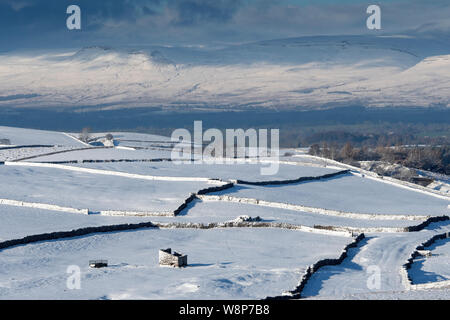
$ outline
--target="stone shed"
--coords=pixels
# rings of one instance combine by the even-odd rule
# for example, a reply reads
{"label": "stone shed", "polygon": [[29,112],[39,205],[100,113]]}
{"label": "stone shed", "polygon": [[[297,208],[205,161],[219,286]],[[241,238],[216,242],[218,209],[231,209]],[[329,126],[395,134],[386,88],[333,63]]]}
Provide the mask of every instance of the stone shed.
{"label": "stone shed", "polygon": [[160,249],[159,252],[159,265],[162,266],[183,267],[187,266],[187,255],[185,255],[178,253],[174,251],[173,254],[171,248],[167,248],[169,249]]}
{"label": "stone shed", "polygon": [[107,267],[108,265],[108,261],[106,260],[90,260],[89,262],[89,266],[92,268],[100,268]]}

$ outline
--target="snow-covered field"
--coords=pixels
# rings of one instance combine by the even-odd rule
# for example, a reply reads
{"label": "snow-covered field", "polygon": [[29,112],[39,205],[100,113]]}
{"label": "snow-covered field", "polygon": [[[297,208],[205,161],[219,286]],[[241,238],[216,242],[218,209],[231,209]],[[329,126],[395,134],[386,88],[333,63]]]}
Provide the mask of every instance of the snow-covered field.
{"label": "snow-covered field", "polygon": [[[232,229],[198,230],[150,230],[93,236],[56,242],[43,243],[9,249],[2,252],[0,283],[8,285],[0,289],[0,298],[101,299],[139,299],[143,298],[158,299],[215,299],[220,298],[237,299],[258,299],[270,295],[278,295],[286,289],[290,289],[295,287],[304,269],[318,259],[337,256],[342,248],[351,240],[350,238],[319,235],[286,230],[237,228]],[[188,255],[189,268],[179,269],[158,267],[158,249],[166,247],[175,248]],[[66,269],[68,265],[79,265],[82,271],[81,290],[66,290]],[[88,267],[88,260],[104,257],[109,259],[110,266],[106,269],[93,270]],[[8,277],[13,274],[17,280],[12,281]],[[313,246],[317,250],[307,250]],[[275,237],[279,241],[272,241]]]}
{"label": "snow-covered field", "polygon": [[9,139],[11,144],[16,146],[27,145],[45,145],[56,146],[77,147],[79,148],[84,146],[81,142],[74,139],[65,133],[39,130],[19,128],[0,126],[0,139]]}
{"label": "snow-covered field", "polygon": [[191,194],[209,186],[208,182],[184,181],[151,181],[105,175],[99,175],[59,169],[32,167],[0,166],[0,179],[7,187],[0,189],[0,198],[51,204],[95,211],[108,210],[123,210],[157,212],[162,211],[173,211]]}
{"label": "snow-covered field", "polygon": [[294,204],[352,212],[386,214],[425,215],[435,216],[449,214],[448,201],[398,187],[369,179],[348,174],[332,178],[325,181],[312,181],[291,185],[279,185],[266,187],[254,186],[236,186],[232,189],[219,192],[214,194],[239,197]]}
{"label": "snow-covered field", "polygon": [[27,158],[33,157],[48,153],[60,152],[72,150],[75,148],[69,147],[56,146],[48,147],[11,147],[5,146],[0,148],[0,161],[12,161]]}
{"label": "snow-covered field", "polygon": [[81,215],[65,212],[59,212],[48,210],[22,207],[8,206],[2,206],[0,209],[0,216],[1,220],[0,229],[0,241],[15,239],[25,237],[29,235],[47,233],[61,231],[67,231],[81,228],[114,224],[131,223],[137,223],[145,221],[151,221],[153,217],[143,217],[127,216],[111,217],[99,215]]}
{"label": "snow-covered field", "polygon": [[[395,293],[405,291],[405,284],[401,272],[401,268],[414,250],[416,246],[437,234],[450,231],[450,223],[446,222],[438,224],[432,224],[424,230],[418,232],[397,234],[371,234],[354,249],[350,249],[349,258],[339,266],[322,268],[314,275],[304,291],[304,297],[352,298],[360,295],[364,298],[369,299],[375,294],[395,299]],[[375,271],[379,271],[379,287],[374,280],[373,287],[368,284]],[[441,262],[435,267],[442,272],[449,273],[446,264]],[[425,271],[415,268],[411,270],[413,280]],[[450,290],[439,294],[446,299],[450,299]],[[404,292],[398,298],[408,298],[408,294]],[[372,287],[369,291],[368,286]]]}
{"label": "snow-covered field", "polygon": [[[308,267],[322,260],[339,258],[344,248],[358,239],[357,247],[348,249],[348,256],[338,265],[321,267],[307,282],[300,296],[309,299],[335,298],[344,299],[450,299],[450,288],[411,289],[402,273],[402,267],[417,247],[435,235],[450,232],[450,221],[445,217],[431,223],[428,217],[449,216],[449,198],[424,192],[423,188],[404,185],[391,179],[388,183],[359,174],[357,169],[326,178],[320,177],[347,169],[344,165],[305,155],[302,150],[288,150],[281,160],[279,173],[272,176],[261,176],[260,167],[268,164],[243,161],[233,164],[177,164],[156,159],[170,159],[170,144],[167,137],[152,135],[113,132],[116,145],[110,148],[87,146],[76,139],[76,135],[34,130],[0,127],[0,137],[7,137],[17,148],[0,150],[0,160],[12,161],[0,165],[0,299],[256,299],[280,296],[285,292],[296,289]],[[408,272],[414,284],[430,284],[450,280],[448,237],[430,246],[431,257],[417,258]],[[158,266],[158,249],[170,248],[188,255],[188,266],[184,268],[164,268]],[[81,290],[72,290],[67,287],[67,268],[72,265],[81,267]],[[374,265],[380,272],[380,286],[373,288],[367,283]],[[110,265],[103,269],[89,269],[88,260],[107,259]],[[58,151],[76,148],[84,149],[47,155],[55,145]],[[80,161],[80,163],[48,164],[52,161]],[[143,160],[147,162],[106,162],[112,160]],[[313,177],[317,180],[292,181],[304,177]],[[120,149],[119,146],[134,146],[140,149]],[[34,147],[30,154],[30,145],[49,145],[49,147]],[[81,163],[82,160],[98,160],[98,163]],[[404,228],[414,226],[419,230],[411,232]],[[31,155],[36,157],[22,161],[18,160]],[[161,150],[151,149],[158,145],[163,146]],[[365,239],[356,238],[362,231]],[[92,134],[100,138],[104,133]],[[215,188],[227,188],[219,192]]]}
{"label": "snow-covered field", "polygon": [[[151,230],[120,234],[98,235],[87,238],[51,243],[39,244],[5,251],[5,258],[2,262],[2,269],[15,269],[21,274],[26,275],[30,267],[36,270],[35,274],[13,284],[11,289],[1,290],[2,296],[14,292],[22,297],[105,298],[224,298],[261,298],[261,291],[270,294],[277,294],[285,288],[295,286],[299,275],[306,266],[321,257],[332,256],[349,240],[345,238],[332,238],[316,235],[302,235],[302,242],[298,242],[295,231],[234,229],[227,230]],[[90,270],[85,263],[81,266],[84,273],[82,280],[84,287],[79,291],[65,291],[64,275],[58,267],[71,264],[77,264],[91,257],[112,255],[116,258],[110,260],[111,267],[104,270]],[[183,252],[190,253],[190,267],[182,270],[159,268],[157,264],[157,250],[165,246],[175,246]],[[305,249],[317,243],[322,248],[314,253]],[[266,240],[275,236],[281,241],[276,243]],[[211,246],[212,240],[217,245]]]}
{"label": "snow-covered field", "polygon": [[162,159],[166,159],[170,158],[171,154],[170,150],[165,151],[161,150],[148,149],[144,150],[133,150],[113,148],[98,148],[86,152],[82,150],[49,155],[45,155],[28,160],[34,162],[36,161],[41,162],[70,161],[77,161],[102,160],[137,160]]}
{"label": "snow-covered field", "polygon": [[261,175],[261,168],[268,167],[270,163],[243,163],[217,164],[198,164],[189,162],[176,164],[171,162],[163,162],[159,163],[149,162],[135,162],[131,163],[87,163],[70,165],[75,167],[88,168],[124,172],[136,174],[142,174],[164,176],[178,176],[181,174],[187,177],[194,177],[213,178],[227,180],[263,181],[286,180],[307,176],[319,176],[340,171],[339,170],[322,167],[314,167],[280,164],[278,172],[274,175],[267,176]]}

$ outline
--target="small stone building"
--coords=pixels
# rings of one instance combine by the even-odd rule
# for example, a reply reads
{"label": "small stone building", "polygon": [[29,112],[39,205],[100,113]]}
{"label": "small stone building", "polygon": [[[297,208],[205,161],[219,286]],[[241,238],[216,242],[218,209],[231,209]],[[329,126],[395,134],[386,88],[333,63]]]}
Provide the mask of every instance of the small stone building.
{"label": "small stone building", "polygon": [[108,265],[108,261],[106,260],[90,260],[89,262],[89,266],[92,268],[100,268],[107,267]]}
{"label": "small stone building", "polygon": [[167,248],[169,249],[160,249],[159,252],[159,265],[162,266],[183,267],[187,266],[187,255],[185,255],[178,253],[174,251],[173,254],[171,248]]}

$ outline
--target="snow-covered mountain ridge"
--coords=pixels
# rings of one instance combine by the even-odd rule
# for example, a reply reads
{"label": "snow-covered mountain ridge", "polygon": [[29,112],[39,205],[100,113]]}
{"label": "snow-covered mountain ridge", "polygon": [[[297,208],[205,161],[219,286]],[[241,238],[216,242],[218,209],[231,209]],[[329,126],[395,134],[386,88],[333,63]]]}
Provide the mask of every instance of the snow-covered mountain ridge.
{"label": "snow-covered mountain ridge", "polygon": [[433,38],[418,38],[410,36],[331,36],[298,38],[266,41],[218,48],[155,47],[123,48],[90,47],[79,50],[51,51],[37,55],[32,52],[23,53],[11,52],[0,55],[0,105],[24,107],[51,107],[102,106],[125,107],[148,106],[211,106],[234,107],[252,106],[278,108],[336,106],[344,105],[385,106],[433,106],[448,107],[450,102],[450,44]]}

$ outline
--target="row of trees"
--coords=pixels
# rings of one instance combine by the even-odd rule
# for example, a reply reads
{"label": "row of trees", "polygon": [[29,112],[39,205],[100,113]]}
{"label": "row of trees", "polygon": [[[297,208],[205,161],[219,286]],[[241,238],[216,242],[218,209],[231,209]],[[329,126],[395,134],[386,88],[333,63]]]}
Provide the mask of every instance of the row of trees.
{"label": "row of trees", "polygon": [[359,161],[383,161],[394,164],[399,164],[408,167],[446,174],[450,174],[450,146],[379,146],[375,148],[363,147],[354,147],[349,141],[342,147],[324,142],[323,144],[312,144],[308,152],[312,155],[319,156],[351,164],[357,165]]}
{"label": "row of trees", "polygon": [[353,146],[360,147],[366,146],[372,148],[379,146],[412,145],[450,145],[450,126],[447,124],[431,124],[427,125],[419,124],[410,124],[394,123],[396,124],[382,123],[373,124],[367,123],[363,123],[359,125],[341,125],[337,128],[319,127],[286,127],[280,128],[280,144],[285,147],[301,147],[310,146],[317,143],[321,144],[325,141],[329,144],[338,144],[341,148],[346,142],[350,142]]}

